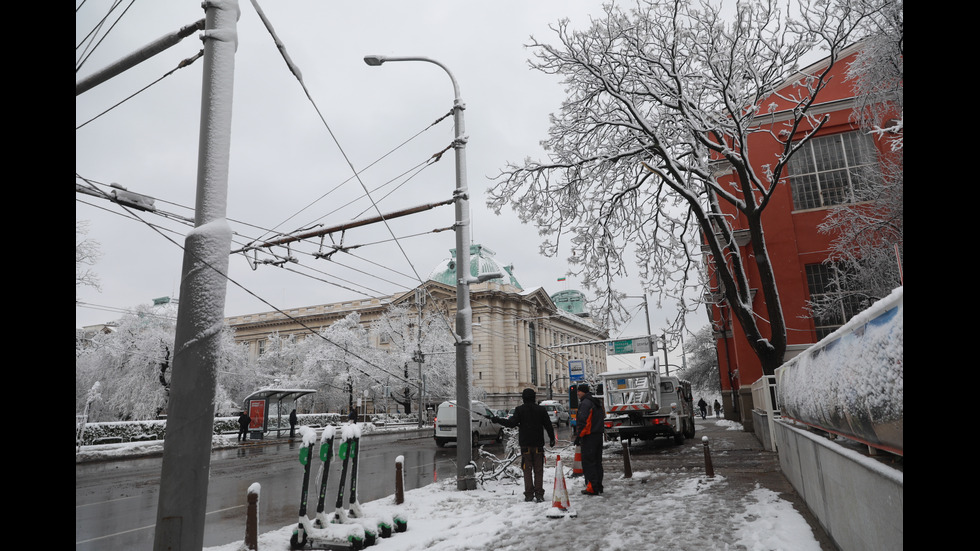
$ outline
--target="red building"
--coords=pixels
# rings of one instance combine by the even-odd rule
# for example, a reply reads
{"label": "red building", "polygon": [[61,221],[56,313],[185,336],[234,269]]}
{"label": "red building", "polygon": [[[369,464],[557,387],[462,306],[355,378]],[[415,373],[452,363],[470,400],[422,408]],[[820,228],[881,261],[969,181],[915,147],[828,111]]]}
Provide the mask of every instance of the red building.
{"label": "red building", "polygon": [[[786,325],[787,344],[784,362],[838,328],[857,311],[841,311],[839,316],[816,320],[809,316],[807,301],[826,291],[831,272],[825,263],[833,237],[818,230],[832,206],[852,202],[852,185],[859,171],[877,166],[884,149],[872,136],[858,128],[853,116],[855,98],[846,76],[848,64],[857,51],[847,51],[831,70],[829,83],[821,92],[811,113],[828,118],[817,133],[793,156],[761,218],[765,238]],[[721,296],[716,294],[709,309],[716,340],[722,391],[726,413],[747,422],[751,419],[751,384],[764,375],[761,363],[740,325]],[[774,165],[787,135],[785,122],[792,119],[791,104],[776,97],[764,101],[765,105],[776,104],[768,126],[780,139],[766,132],[752,133],[749,143],[751,164],[760,171],[763,165]],[[736,240],[744,259],[754,254],[748,238],[748,223],[728,203],[720,202],[725,215],[732,215]],[[765,302],[760,289],[760,278],[755,262],[746,262],[745,267],[753,292],[753,309],[761,315],[763,332],[768,329]],[[737,176],[720,163],[716,174],[719,184],[732,184]],[[791,136],[794,142],[814,127],[803,124]],[[807,69],[807,73],[828,65],[826,59]],[[781,90],[784,94],[792,91],[792,83]],[[714,284],[713,267],[709,261],[708,266]],[[732,401],[737,397],[742,398],[734,408]]]}

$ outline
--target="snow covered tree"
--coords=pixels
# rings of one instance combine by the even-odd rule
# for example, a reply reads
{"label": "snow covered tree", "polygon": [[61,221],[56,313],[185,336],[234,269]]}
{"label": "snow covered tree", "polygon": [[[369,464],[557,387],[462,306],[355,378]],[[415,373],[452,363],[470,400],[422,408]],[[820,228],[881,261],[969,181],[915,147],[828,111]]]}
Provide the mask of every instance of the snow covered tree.
{"label": "snow covered tree", "polygon": [[372,324],[371,331],[384,346],[379,361],[383,363],[387,371],[403,374],[404,378],[395,380],[393,385],[400,390],[391,392],[391,397],[408,413],[413,412],[413,403],[418,405],[420,384],[417,360],[421,354],[422,372],[425,378],[427,395],[444,397],[455,395],[455,352],[454,341],[444,314],[422,308],[421,312],[408,305],[393,305],[377,320]]}
{"label": "snow covered tree", "polygon": [[717,357],[717,349],[710,324],[695,332],[692,339],[688,340],[685,344],[686,369],[680,373],[680,377],[691,382],[693,387],[705,391],[721,391],[720,378]]}
{"label": "snow covered tree", "polygon": [[[101,381],[101,401],[89,413],[89,421],[109,421],[155,419],[160,413],[165,413],[169,388],[170,366],[172,362],[176,313],[176,306],[167,305],[162,307],[139,306],[133,313],[120,318],[116,331],[94,335],[91,344],[76,355],[76,402],[78,399],[78,387],[86,389]],[[82,406],[76,403],[76,410]]]}
{"label": "snow covered tree", "polygon": [[[141,305],[120,319],[112,331],[98,333],[86,345],[76,349],[76,412],[84,409],[89,389],[99,382],[101,399],[92,404],[89,414],[89,422],[154,419],[166,412],[173,357],[177,306],[173,303],[159,305]],[[234,343],[233,332],[226,326],[222,334],[222,354],[217,369],[219,374],[215,403],[226,408],[238,407],[244,389],[254,384],[254,376],[249,375],[243,348]]]}
{"label": "snow covered tree", "polygon": [[[786,325],[761,219],[791,157],[819,130],[824,119],[813,109],[842,50],[856,39],[867,14],[851,5],[821,0],[793,2],[793,13],[783,12],[774,0],[739,1],[730,19],[720,3],[683,1],[655,2],[642,0],[628,12],[609,4],[586,30],[574,31],[564,19],[554,29],[560,43],[555,46],[532,39],[532,68],[563,79],[567,95],[559,113],[552,116],[549,137],[543,144],[551,159],[508,164],[488,191],[488,206],[498,212],[509,203],[523,222],[534,224],[545,238],[542,254],[557,255],[561,238],[571,234],[568,260],[596,297],[596,316],[615,326],[625,311],[613,280],[627,275],[627,256],[632,248],[645,289],[659,300],[675,300],[677,314],[670,332],[679,336],[684,314],[694,310],[706,283],[701,266],[702,246],[707,249],[724,299],[741,325],[767,375],[782,363],[787,344]],[[731,220],[723,215],[722,203],[737,213],[747,226],[752,255],[746,255],[736,244]],[[761,136],[778,144],[780,155],[762,163],[753,156],[751,142]],[[719,185],[714,170],[722,161],[736,174],[736,188]],[[815,51],[830,61],[813,74],[799,78]],[[773,125],[771,111],[777,101],[791,104],[786,120]],[[763,301],[753,301],[747,271],[759,273]],[[792,77],[799,80],[791,95],[779,94]],[[795,131],[810,128],[803,138],[790,141]]]}
{"label": "snow covered tree", "polygon": [[100,281],[96,273],[92,271],[89,267],[95,264],[101,256],[99,243],[93,240],[84,237],[88,232],[88,221],[76,221],[76,287],[81,285],[90,286],[100,290]]}
{"label": "snow covered tree", "polygon": [[902,0],[854,0],[869,9],[878,9],[878,16],[867,20],[868,33],[854,62],[848,66],[848,79],[853,82],[858,103],[855,109],[855,116],[862,128],[884,144],[889,154],[883,157],[877,170],[868,173],[856,183],[853,202],[839,206],[831,211],[820,227],[821,231],[836,236],[827,261],[832,276],[829,291],[810,303],[813,317],[835,319],[842,323],[852,314],[863,310],[902,284],[901,269],[904,247],[903,184],[904,180],[903,131],[904,108],[903,101],[904,71],[903,4]]}
{"label": "snow covered tree", "polygon": [[356,405],[356,398],[363,389],[376,390],[384,384],[378,375],[376,351],[368,341],[368,331],[360,322],[360,315],[355,312],[325,328],[315,335],[310,335],[303,339],[304,349],[302,380],[303,385],[318,391],[315,401],[316,407],[326,410],[353,409]]}
{"label": "snow covered tree", "polygon": [[277,331],[268,336],[264,350],[253,362],[253,368],[263,381],[263,386],[275,385],[281,387],[289,387],[293,388],[301,386],[304,373],[304,365],[307,347],[301,346],[300,341],[295,335],[280,335]]}

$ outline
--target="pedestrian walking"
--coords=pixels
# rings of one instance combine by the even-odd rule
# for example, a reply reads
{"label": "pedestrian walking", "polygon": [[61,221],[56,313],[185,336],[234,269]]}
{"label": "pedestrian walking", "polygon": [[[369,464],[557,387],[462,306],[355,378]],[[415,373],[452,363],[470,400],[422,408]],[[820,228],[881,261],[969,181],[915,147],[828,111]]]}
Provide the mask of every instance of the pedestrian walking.
{"label": "pedestrian walking", "polygon": [[580,384],[576,387],[579,400],[579,406],[577,411],[574,444],[581,446],[581,459],[583,475],[587,487],[581,492],[586,495],[601,495],[603,491],[603,476],[602,453],[604,422],[604,409],[592,395],[587,384]]}
{"label": "pedestrian walking", "polygon": [[289,416],[290,430],[290,439],[294,438],[295,430],[298,420],[297,415],[295,407],[291,412]]}
{"label": "pedestrian walking", "polygon": [[706,417],[707,409],[707,404],[702,396],[699,400],[698,405],[702,418],[703,419],[707,418]]}
{"label": "pedestrian walking", "polygon": [[716,400],[715,400],[713,405],[715,413],[715,417],[720,417],[721,409],[721,404]]}
{"label": "pedestrian walking", "polygon": [[555,432],[549,416],[546,410],[536,402],[536,392],[532,389],[527,387],[522,393],[522,404],[516,407],[512,416],[505,418],[491,416],[491,421],[507,427],[518,427],[518,441],[521,451],[521,466],[523,473],[525,490],[524,494],[526,503],[532,501],[544,502],[543,472],[544,466],[544,440],[543,431],[547,432],[549,439],[549,445],[553,448],[556,442]]}
{"label": "pedestrian walking", "polygon": [[249,426],[251,422],[251,419],[244,410],[240,415],[238,421],[239,423],[238,442],[247,441],[247,435]]}
{"label": "pedestrian walking", "polygon": [[348,418],[351,423],[356,423],[358,418],[358,415],[356,409],[352,408],[349,413],[349,414]]}

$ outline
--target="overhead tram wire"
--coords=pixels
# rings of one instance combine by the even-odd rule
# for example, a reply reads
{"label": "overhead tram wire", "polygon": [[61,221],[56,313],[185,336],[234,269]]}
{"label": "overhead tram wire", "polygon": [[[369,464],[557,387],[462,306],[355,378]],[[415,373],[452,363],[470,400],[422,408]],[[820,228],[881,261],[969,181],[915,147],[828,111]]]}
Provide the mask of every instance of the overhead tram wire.
{"label": "overhead tram wire", "polygon": [[[286,312],[276,307],[269,302],[236,281],[210,264],[205,259],[195,256],[195,260],[205,267],[214,271],[227,281],[268,306],[277,313],[281,314],[310,333],[335,346],[359,360],[390,376],[407,384],[412,385],[411,381],[376,364],[352,351],[345,346],[332,341],[304,323]],[[162,233],[153,225],[144,220],[124,205],[119,205],[128,212],[136,219],[139,220],[183,251],[188,252],[182,245]],[[359,368],[355,367],[361,373],[370,377],[370,374]]]}
{"label": "overhead tram wire", "polygon": [[[276,266],[301,276],[306,277],[336,287],[347,290],[368,298],[375,298],[390,294],[365,287],[369,292],[360,290],[326,279],[309,274],[287,266],[284,263]],[[171,229],[161,227],[150,223],[137,217],[113,211],[97,205],[82,201],[83,203],[129,219],[141,222],[161,231],[168,231],[183,236]],[[342,252],[382,269],[389,271],[401,276],[411,279],[411,275],[399,272],[389,267],[379,264],[350,252],[349,250],[343,250]],[[318,273],[324,276],[340,280],[353,285],[358,285],[358,284],[335,275],[324,272],[311,267],[299,264],[310,271]],[[434,232],[445,231],[453,229],[452,227],[444,228],[401,237],[403,238],[419,236]],[[400,287],[398,283],[382,278],[374,274],[367,272],[360,271],[361,273]],[[505,334],[484,325],[483,331],[488,332],[493,335],[503,337]],[[162,201],[184,209],[191,210],[189,207],[185,207],[176,203],[163,200]],[[94,181],[78,176],[90,184],[107,185],[102,183]],[[312,256],[312,254],[305,251],[297,250],[293,250],[294,253]],[[368,246],[387,241],[377,241],[362,244],[362,246]],[[283,259],[283,257],[270,252],[269,254],[275,258]],[[256,228],[264,231],[268,231],[260,227],[256,226]],[[343,264],[337,263],[346,268]],[[481,302],[476,302],[473,304],[478,304]],[[349,268],[358,271],[353,268]]]}
{"label": "overhead tram wire", "polygon": [[368,196],[385,225],[405,259],[414,272],[419,283],[424,282],[388,223],[384,217],[353,164],[326,120],[302,79],[301,73],[298,68],[293,62],[286,51],[285,46],[276,34],[271,24],[258,4],[256,0],[250,0],[274,41],[287,67],[297,80],[321,121],[363,189]]}
{"label": "overhead tram wire", "polygon": [[[336,287],[348,290],[369,298],[390,294],[345,279],[334,274],[330,274],[305,265],[306,269],[316,272],[324,276],[331,277],[352,285],[360,285],[366,290],[359,290],[343,285],[293,269],[288,271],[296,273]],[[107,212],[146,224],[152,225],[163,231],[167,231],[182,236],[184,235],[171,229],[158,226],[127,213],[122,213],[97,205],[77,199],[78,202],[98,208]],[[335,262],[339,266],[362,274],[397,287],[402,287],[403,285],[369,272],[364,271],[354,267]],[[192,220],[158,210],[153,213],[160,215],[166,214],[192,228]],[[106,193],[96,188],[94,184],[107,185],[102,183],[87,179],[76,174],[76,176],[86,182],[101,195],[108,197]],[[278,260],[280,264],[285,263],[287,258],[269,251],[269,255]],[[290,251],[316,258],[316,254],[296,249]],[[250,243],[255,241],[237,232],[232,234],[245,239]],[[194,210],[166,200],[160,201],[189,210]],[[271,261],[263,261],[262,264],[276,264]],[[411,276],[394,272],[407,278],[411,279]],[[256,226],[252,226],[263,231],[269,231]],[[228,219],[231,222],[242,223],[235,220]],[[244,247],[248,243],[239,243]]]}
{"label": "overhead tram wire", "polygon": [[[122,18],[134,4],[136,0],[131,0],[130,4],[123,11],[110,27],[90,50],[86,49],[83,53],[82,59],[76,61],[76,74],[95,50],[108,35],[112,31]],[[94,36],[103,26],[106,22],[110,14],[121,4],[121,0],[117,0],[109,9],[105,16],[99,22],[93,30],[88,33],[81,43],[86,43],[90,38],[94,40]],[[76,46],[76,50],[82,45],[80,44]],[[87,42],[90,46],[93,43]]]}
{"label": "overhead tram wire", "polygon": [[[450,112],[418,132],[361,169],[360,173],[363,173],[393,153],[417,138],[451,114]],[[298,211],[275,226],[273,230],[281,226],[290,220],[337,190],[341,187],[355,178],[355,176],[350,176]],[[420,163],[398,175],[375,189],[379,189],[384,186],[414,169],[421,167],[419,172],[431,164],[431,158]],[[337,208],[316,219],[318,221],[329,215],[334,213],[353,202],[365,196],[362,195],[348,203]]]}
{"label": "overhead tram wire", "polygon": [[108,113],[121,105],[152,87],[182,68],[189,66],[204,55],[204,51],[202,48],[198,53],[191,57],[182,60],[176,67],[159,78],[108,108],[80,125],[76,126],[76,130],[78,130]]}

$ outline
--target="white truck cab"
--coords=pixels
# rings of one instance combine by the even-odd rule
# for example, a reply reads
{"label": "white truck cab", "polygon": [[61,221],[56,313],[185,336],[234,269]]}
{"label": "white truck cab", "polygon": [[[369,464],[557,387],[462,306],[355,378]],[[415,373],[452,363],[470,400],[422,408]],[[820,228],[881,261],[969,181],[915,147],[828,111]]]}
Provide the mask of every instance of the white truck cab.
{"label": "white truck cab", "polygon": [[616,372],[607,372],[600,375],[604,383],[605,431],[607,438],[624,440],[628,442],[632,439],[649,440],[659,437],[673,438],[679,445],[687,438],[693,438],[695,431],[691,386],[689,382],[676,377],[660,375],[655,359],[644,358],[640,361],[642,369]]}
{"label": "white truck cab", "polygon": [[[479,443],[480,439],[493,438],[495,442],[502,442],[504,438],[504,430],[501,425],[491,422],[490,417],[495,414],[482,402],[471,400],[472,407],[470,411],[470,429],[472,433],[472,444],[475,448]],[[437,408],[434,426],[434,439],[438,447],[444,447],[448,442],[457,442],[457,414],[461,408],[457,407],[456,400],[442,402]]]}

